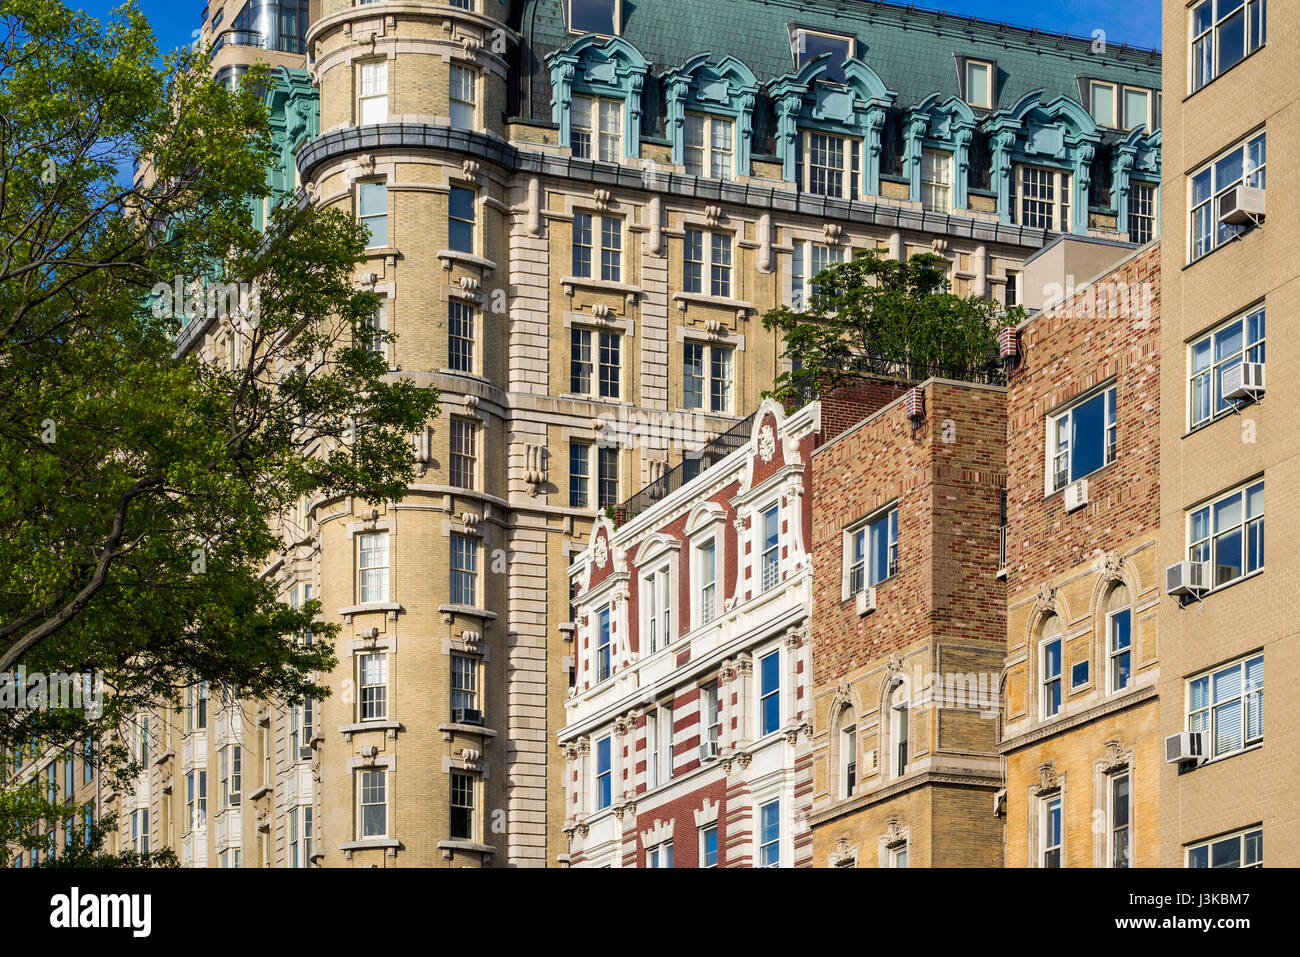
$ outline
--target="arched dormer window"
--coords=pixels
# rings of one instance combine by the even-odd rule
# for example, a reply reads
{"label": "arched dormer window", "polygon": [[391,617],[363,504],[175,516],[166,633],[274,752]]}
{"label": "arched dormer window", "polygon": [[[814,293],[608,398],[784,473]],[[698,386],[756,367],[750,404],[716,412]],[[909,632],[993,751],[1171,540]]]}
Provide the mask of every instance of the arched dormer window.
{"label": "arched dormer window", "polygon": [[1143,245],[1159,234],[1161,131],[1147,132],[1143,126],[1130,131],[1114,148],[1112,162],[1112,204],[1117,213],[1117,229],[1126,234],[1131,242]]}
{"label": "arched dormer window", "polygon": [[992,181],[998,197],[998,210],[1001,221],[1050,231],[1083,234],[1087,233],[1091,168],[1102,135],[1091,116],[1078,102],[1063,95],[1043,104],[1041,89],[1027,94],[1012,107],[993,113],[982,125],[990,137]]}
{"label": "arched dormer window", "polygon": [[769,89],[777,108],[777,152],[783,163],[783,178],[796,183],[800,190],[835,198],[852,199],[879,194],[881,135],[888,109],[896,96],[867,64],[852,56],[843,63],[844,83],[832,83],[825,79],[834,55],[828,51],[806,62],[797,72],[774,80]]}
{"label": "arched dormer window", "polygon": [[976,126],[975,116],[969,105],[956,95],[941,100],[941,94],[932,94],[906,114],[905,127],[904,173],[909,177],[909,199],[913,202],[920,202],[925,210],[942,213],[967,208],[968,178],[970,163],[970,146]]}
{"label": "arched dormer window", "polygon": [[[319,135],[319,96],[307,71],[279,68],[271,72],[265,100],[270,116],[272,144],[277,160],[268,170],[267,181],[271,194],[267,199],[265,213],[269,212],[295,192],[300,184],[295,152],[302,143]],[[258,224],[263,227],[266,222],[259,209]]]}
{"label": "arched dormer window", "polygon": [[576,40],[565,49],[553,53],[546,59],[551,72],[553,95],[553,120],[558,125],[560,142],[569,145],[575,157],[614,162],[639,156],[642,90],[649,65],[644,56],[629,42],[619,37],[602,38],[589,34]]}
{"label": "arched dormer window", "polygon": [[710,53],[694,56],[680,67],[664,73],[669,131],[672,143],[672,162],[685,168],[687,175],[723,179],[749,175],[751,171],[751,153],[754,105],[758,91],[758,81],[750,69],[731,55],[716,64],[709,63]]}

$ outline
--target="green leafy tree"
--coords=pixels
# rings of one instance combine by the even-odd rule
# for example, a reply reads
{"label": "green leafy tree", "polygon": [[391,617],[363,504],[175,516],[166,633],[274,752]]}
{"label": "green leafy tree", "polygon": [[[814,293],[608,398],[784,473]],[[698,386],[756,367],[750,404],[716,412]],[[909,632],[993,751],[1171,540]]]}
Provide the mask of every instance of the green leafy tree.
{"label": "green leafy tree", "polygon": [[998,303],[975,296],[961,297],[951,293],[941,257],[919,253],[905,262],[889,259],[869,249],[848,262],[831,266],[814,277],[804,309],[781,306],[763,315],[764,328],[779,331],[791,369],[778,377],[772,394],[782,400],[811,397],[861,375],[885,375],[917,380],[936,375],[958,378],[996,374],[991,361],[996,357],[997,333],[1001,326],[1018,323],[1025,316],[1018,306],[1006,311]]}
{"label": "green leafy tree", "polygon": [[[29,699],[0,711],[0,746],[9,754],[65,748],[88,738],[102,739],[101,769],[125,782],[136,770],[126,749],[107,735],[139,709],[177,706],[183,690],[200,680],[247,697],[291,702],[326,694],[316,677],[333,666],[336,625],[317,624],[318,601],[297,609],[279,601],[279,585],[264,571],[292,537],[276,519],[302,500],[345,495],[376,502],[401,498],[414,475],[410,436],[437,415],[438,394],[390,373],[368,324],[380,301],[354,284],[367,233],[348,213],[292,200],[276,209],[261,232],[251,213],[267,197],[266,170],[274,160],[267,111],[259,94],[267,75],[255,69],[234,92],[210,81],[206,53],[183,50],[161,58],[142,14],[129,4],[101,22],[51,0],[0,0],[0,553],[0,680],[20,665],[29,673],[94,673],[102,677],[102,710]],[[206,330],[231,343],[224,354],[205,360],[176,342]],[[0,788],[13,787],[13,760],[0,761]],[[144,176],[130,174],[135,158],[145,157]],[[310,626],[316,641],[299,640]]]}

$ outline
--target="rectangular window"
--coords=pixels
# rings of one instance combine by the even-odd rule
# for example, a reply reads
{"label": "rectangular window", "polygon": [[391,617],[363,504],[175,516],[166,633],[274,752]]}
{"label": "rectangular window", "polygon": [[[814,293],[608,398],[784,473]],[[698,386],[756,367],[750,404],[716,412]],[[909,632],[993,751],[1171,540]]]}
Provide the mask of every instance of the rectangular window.
{"label": "rectangular window", "polygon": [[449,245],[452,250],[470,254],[475,252],[475,225],[476,215],[474,190],[453,186],[450,191],[449,204]]}
{"label": "rectangular window", "polygon": [[1131,683],[1131,610],[1125,609],[1108,616],[1109,648],[1109,689],[1111,693],[1124,689]]}
{"label": "rectangular window", "polygon": [[1113,462],[1116,456],[1117,436],[1116,387],[1112,386],[1048,418],[1048,494]]}
{"label": "rectangular window", "polygon": [[732,259],[731,236],[725,233],[713,233],[711,239],[711,296],[729,298],[731,293]]}
{"label": "rectangular window", "polygon": [[132,848],[138,853],[147,853],[149,849],[150,828],[149,823],[149,809],[139,809],[133,811],[131,817],[131,830]]}
{"label": "rectangular window", "polygon": [[478,675],[478,662],[476,658],[467,655],[451,654],[451,706],[453,710],[479,710]]}
{"label": "rectangular window", "polygon": [[859,140],[810,131],[804,133],[806,144],[805,168],[807,177],[806,190],[814,194],[836,198],[857,199],[861,144]]}
{"label": "rectangular window", "polygon": [[704,409],[707,388],[709,411],[716,413],[728,413],[731,408],[733,356],[731,347],[715,346],[706,346],[700,343],[688,342],[683,345],[683,407],[690,409]]}
{"label": "rectangular window", "polygon": [[833,83],[845,83],[844,62],[855,53],[855,41],[851,37],[823,33],[802,29],[795,29],[791,38],[795,69],[799,70],[806,63],[825,53],[831,53],[827,69],[823,75],[825,81]]}
{"label": "rectangular window", "polygon": [[1247,831],[1190,846],[1187,852],[1187,867],[1192,868],[1262,868],[1262,828],[1255,828]]}
{"label": "rectangular window", "polygon": [[1062,640],[1060,636],[1055,636],[1041,643],[1040,651],[1042,715],[1044,719],[1052,717],[1060,712],[1062,701]]}
{"label": "rectangular window", "polygon": [[572,245],[572,265],[573,275],[578,278],[590,278],[592,274],[592,215],[584,213],[575,213],[573,220]]}
{"label": "rectangular window", "polygon": [[1211,760],[1236,753],[1263,741],[1263,688],[1264,662],[1262,654],[1219,668],[1188,681],[1188,731],[1201,733],[1203,751]]}
{"label": "rectangular window", "polygon": [[608,605],[597,613],[596,660],[596,680],[600,682],[608,679],[611,673],[611,654],[612,632],[611,609]]}
{"label": "rectangular window", "polygon": [[928,211],[940,213],[947,213],[951,211],[952,192],[952,153],[925,149],[922,152],[921,185],[921,196],[923,208]]}
{"label": "rectangular window", "polygon": [[701,624],[712,621],[716,613],[716,544],[711,540],[696,549],[696,559],[698,563],[697,582],[699,601],[699,619]]}
{"label": "rectangular window", "polygon": [[450,818],[450,835],[453,840],[474,841],[474,779],[471,775],[451,772]]}
{"label": "rectangular window", "polygon": [[796,241],[793,249],[792,266],[791,307],[796,310],[809,308],[810,301],[817,296],[818,288],[814,280],[822,271],[844,262],[844,248],[839,246],[835,247],[814,243],[807,243]]}
{"label": "rectangular window", "polygon": [[473,130],[477,128],[476,113],[476,104],[477,72],[470,68],[454,64],[450,67],[450,84],[449,103],[450,121],[453,128],[465,130]]}
{"label": "rectangular window", "polygon": [[221,749],[219,753],[219,809],[224,810],[238,803],[242,788],[242,750],[240,746],[234,745]]}
{"label": "rectangular window", "polygon": [[376,309],[371,315],[364,330],[365,339],[364,344],[367,349],[383,356],[387,363],[389,342],[386,337],[388,329],[386,297],[383,297]]}
{"label": "rectangular window", "polygon": [[590,443],[572,442],[570,446],[569,465],[569,475],[570,507],[585,509],[590,507],[589,483],[590,479]]}
{"label": "rectangular window", "polygon": [[295,807],[288,810],[286,824],[288,851],[287,855],[288,859],[287,866],[291,868],[298,868],[302,866],[300,854],[299,833],[299,809]]}
{"label": "rectangular window", "polygon": [[685,232],[684,241],[683,268],[683,288],[685,292],[690,293],[701,294],[703,290],[703,270],[704,262],[703,239],[704,233],[700,230],[687,228]]}
{"label": "rectangular window", "polygon": [[842,785],[842,797],[847,798],[852,796],[856,786],[857,772],[857,737],[856,726],[851,726],[842,730],[840,742],[841,752],[840,758],[842,767],[841,773]]}
{"label": "rectangular window", "polygon": [[619,472],[619,453],[617,448],[609,447],[600,447],[598,451],[598,496],[597,507],[602,510],[618,504]]}
{"label": "rectangular window", "polygon": [[1189,345],[1190,387],[1190,427],[1196,427],[1232,409],[1235,403],[1223,397],[1222,381],[1225,373],[1245,361],[1265,363],[1265,308],[1261,306],[1244,316],[1237,317]]}
{"label": "rectangular window", "polygon": [[452,605],[477,606],[477,565],[478,543],[476,539],[466,536],[453,533],[450,537],[451,560],[450,575],[450,601]]}
{"label": "rectangular window", "polygon": [[1016,206],[1019,224],[1048,231],[1069,232],[1071,228],[1071,178],[1068,172],[1035,166],[1017,165],[1016,170],[1016,193],[1020,201]]}
{"label": "rectangular window", "polygon": [[1151,241],[1155,235],[1157,220],[1157,197],[1158,185],[1134,181],[1130,183],[1128,202],[1128,218],[1129,240],[1136,244],[1141,245]]}
{"label": "rectangular window", "polygon": [[721,722],[719,698],[719,684],[717,680],[713,680],[701,687],[702,713],[702,718],[705,728],[705,740],[716,743],[720,742]]}
{"label": "rectangular window", "polygon": [[1236,489],[1189,514],[1188,561],[1209,563],[1213,573],[1213,587],[1226,585],[1261,569],[1264,561],[1264,484],[1262,480],[1247,487]]}
{"label": "rectangular window", "polygon": [[649,653],[654,653],[658,648],[667,646],[671,641],[671,617],[669,567],[664,567],[647,575],[642,590],[642,603],[646,611],[646,632]]}
{"label": "rectangular window", "polygon": [[571,392],[584,395],[590,394],[593,368],[592,353],[592,331],[585,329],[572,328],[571,333]]}
{"label": "rectangular window", "polygon": [[470,304],[449,300],[448,345],[449,366],[452,371],[470,374],[474,373],[475,310]]}
{"label": "rectangular window", "polygon": [[1060,797],[1055,797],[1043,802],[1042,846],[1041,866],[1047,868],[1060,868],[1062,847],[1062,802]]}
{"label": "rectangular window", "polygon": [[453,417],[450,421],[449,441],[450,445],[449,464],[449,481],[451,485],[462,488],[471,489],[476,488],[476,425],[470,421]]}
{"label": "rectangular window", "polygon": [[899,847],[890,849],[889,854],[889,867],[897,869],[905,869],[909,867],[909,847],[905,844]]}
{"label": "rectangular window", "polygon": [[1114,868],[1128,868],[1130,864],[1130,777],[1127,773],[1110,778],[1110,866]]}
{"label": "rectangular window", "polygon": [[848,575],[848,596],[855,595],[865,587],[873,587],[896,574],[898,559],[898,520],[897,507],[892,509],[849,532],[850,547]]}
{"label": "rectangular window", "polygon": [[647,868],[673,868],[673,851],[672,842],[670,841],[651,848],[647,851]]}
{"label": "rectangular window", "polygon": [[362,125],[385,123],[388,118],[387,59],[364,61],[358,64],[358,122]]}
{"label": "rectangular window", "polygon": [[734,121],[725,118],[688,112],[685,117],[683,132],[684,160],[685,171],[688,175],[726,180],[732,178],[734,167]]}
{"label": "rectangular window", "polygon": [[618,333],[606,332],[599,332],[599,366],[598,370],[599,396],[603,398],[618,399],[620,395],[621,339]]}
{"label": "rectangular window", "polygon": [[389,569],[388,538],[387,531],[358,534],[358,602],[362,604],[388,602]]}
{"label": "rectangular window", "polygon": [[386,769],[362,771],[360,784],[361,838],[382,838],[387,836],[387,792]]}
{"label": "rectangular window", "polygon": [[612,804],[612,739],[607,736],[596,742],[596,810],[601,810],[608,807]]}
{"label": "rectangular window", "polygon": [[302,837],[302,867],[310,867],[312,852],[312,845],[314,833],[313,808],[308,805],[301,808],[303,824]]}
{"label": "rectangular window", "polygon": [[1150,133],[1155,127],[1151,113],[1152,92],[1146,89],[1125,87],[1123,93],[1123,128],[1127,130],[1142,126]]}
{"label": "rectangular window", "polygon": [[718,864],[718,834],[717,825],[703,828],[701,835],[701,843],[702,847],[701,860],[701,868],[715,868]]}
{"label": "rectangular window", "polygon": [[972,106],[984,109],[992,109],[993,103],[993,65],[987,62],[968,60],[966,64],[966,101]]}
{"label": "rectangular window", "polygon": [[760,824],[759,867],[778,867],[780,860],[780,850],[779,846],[780,836],[779,801],[775,801],[762,805],[759,810]]}
{"label": "rectangular window", "polygon": [[772,651],[760,659],[759,670],[759,700],[760,736],[775,732],[780,728],[780,658],[779,651]]}
{"label": "rectangular window", "polygon": [[1266,40],[1266,0],[1203,0],[1190,8],[1192,45],[1191,50],[1191,90],[1195,92],[1262,46]]}
{"label": "rectangular window", "polygon": [[186,782],[187,819],[189,823],[188,831],[201,830],[206,826],[206,770],[197,770],[186,773]]}
{"label": "rectangular window", "polygon": [[569,0],[569,31],[583,34],[592,33],[605,36],[617,35],[619,0]]}
{"label": "rectangular window", "polygon": [[[206,729],[208,686],[206,681],[201,681],[196,685],[190,686],[187,690],[189,702],[187,710],[187,731],[196,731]],[[35,743],[33,739],[33,752],[35,752]]]}
{"label": "rectangular window", "polygon": [[[583,96],[574,96],[571,103],[570,120],[571,147],[575,158],[598,159],[603,162],[619,163],[623,158],[622,135],[622,102],[615,100]],[[596,150],[593,156],[593,141]]]}
{"label": "rectangular window", "polygon": [[1241,185],[1266,189],[1266,135],[1262,132],[1257,135],[1236,145],[1217,158],[1189,176],[1190,257],[1193,261],[1211,252],[1238,235],[1240,227],[1219,223],[1217,213],[1221,198],[1228,190]]}
{"label": "rectangular window", "polygon": [[601,217],[601,277],[602,281],[621,282],[622,221],[615,217]]}
{"label": "rectangular window", "polygon": [[385,181],[360,183],[358,187],[358,213],[361,224],[369,229],[369,237],[367,241],[367,248],[388,247],[388,221],[387,190]]}
{"label": "rectangular window", "polygon": [[1093,81],[1090,85],[1091,111],[1094,121],[1100,126],[1112,128],[1117,127],[1117,86],[1112,83],[1102,83]]}
{"label": "rectangular window", "polygon": [[382,720],[387,717],[387,699],[388,665],[386,652],[360,654],[358,661],[359,687],[359,721]]}
{"label": "rectangular window", "polygon": [[762,513],[761,520],[760,586],[764,592],[776,585],[779,580],[779,512],[777,504],[773,504]]}

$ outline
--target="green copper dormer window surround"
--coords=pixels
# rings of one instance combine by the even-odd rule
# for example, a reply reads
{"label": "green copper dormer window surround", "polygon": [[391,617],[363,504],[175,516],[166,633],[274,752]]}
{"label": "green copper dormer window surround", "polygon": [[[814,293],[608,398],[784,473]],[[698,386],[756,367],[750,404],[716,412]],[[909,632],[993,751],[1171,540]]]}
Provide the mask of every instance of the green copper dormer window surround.
{"label": "green copper dormer window surround", "polygon": [[[641,97],[649,63],[637,48],[620,37],[602,39],[592,33],[576,40],[566,48],[550,54],[546,60],[551,73],[553,94],[552,107],[553,121],[559,127],[560,143],[577,149],[574,155],[600,156],[600,151],[583,150],[584,141],[575,142],[575,100],[580,97],[587,98],[578,104],[577,121],[588,120],[587,132],[599,130],[599,126],[589,125],[602,119],[600,101],[621,105],[617,111],[606,106],[603,117],[607,123],[615,119],[614,112],[621,114],[617,119],[621,124],[621,159],[638,157],[640,149]],[[606,157],[610,159],[608,147],[614,142],[606,139]]]}
{"label": "green copper dormer window surround", "polygon": [[1113,148],[1111,166],[1112,178],[1111,203],[1117,214],[1117,229],[1126,234],[1135,242],[1144,242],[1159,233],[1159,182],[1161,178],[1161,131],[1148,132],[1139,126],[1131,131]]}
{"label": "green copper dormer window surround", "polygon": [[903,170],[909,181],[909,199],[913,202],[925,202],[926,184],[938,182],[935,176],[925,177],[927,162],[934,172],[937,155],[950,157],[947,167],[950,188],[949,197],[951,210],[968,208],[968,191],[970,160],[970,146],[977,124],[972,108],[959,95],[942,99],[940,94],[933,94],[905,114]]}
{"label": "green copper dormer window surround", "polygon": [[[996,193],[998,213],[1002,222],[1033,225],[1022,221],[1024,216],[1051,223],[1045,228],[1083,234],[1087,231],[1092,166],[1102,134],[1086,109],[1075,100],[1063,94],[1044,104],[1041,89],[1024,95],[1014,106],[991,114],[981,125],[990,140],[992,187]],[[1050,204],[1051,216],[1045,213]]]}
{"label": "green copper dormer window surround", "polygon": [[267,171],[267,183],[271,194],[257,210],[259,228],[264,228],[264,216],[293,195],[301,183],[296,161],[297,149],[319,135],[319,95],[306,70],[281,68],[271,70],[265,102],[268,109],[276,161]]}
{"label": "green copper dormer window surround", "polygon": [[662,79],[666,94],[668,132],[672,145],[672,163],[686,168],[688,174],[716,178],[750,175],[753,127],[753,112],[759,88],[755,74],[742,62],[731,55],[714,64],[709,62],[711,54],[699,54],[677,68],[663,74]]}
{"label": "green copper dormer window surround", "polygon": [[[797,73],[778,78],[768,86],[777,112],[777,154],[783,163],[783,177],[804,189],[836,182],[832,171],[829,180],[815,178],[814,159],[821,168],[843,156],[842,172],[845,191],[837,193],[845,198],[880,195],[881,134],[888,110],[896,96],[868,64],[852,57],[843,66],[844,83],[832,83],[825,80],[834,54],[824,53],[804,65]],[[852,188],[853,156],[860,153],[860,188]]]}

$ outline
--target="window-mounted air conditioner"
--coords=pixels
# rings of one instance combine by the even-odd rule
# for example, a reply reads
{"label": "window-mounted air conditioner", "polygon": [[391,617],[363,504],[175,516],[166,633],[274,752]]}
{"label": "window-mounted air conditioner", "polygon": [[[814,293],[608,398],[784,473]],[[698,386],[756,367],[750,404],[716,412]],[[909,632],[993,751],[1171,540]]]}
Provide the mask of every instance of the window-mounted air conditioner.
{"label": "window-mounted air conditioner", "polygon": [[452,717],[454,723],[478,726],[482,724],[482,715],[481,710],[464,708],[453,709]]}
{"label": "window-mounted air conditioner", "polygon": [[1218,216],[1219,222],[1226,225],[1243,226],[1257,224],[1264,219],[1266,210],[1265,189],[1257,187],[1238,185],[1226,191],[1218,200]]}
{"label": "window-mounted air conditioner", "polygon": [[1210,589],[1210,576],[1208,563],[1183,561],[1169,566],[1166,571],[1166,593],[1173,596],[1196,596]]}
{"label": "window-mounted air conditioner", "polygon": [[298,757],[300,761],[309,761],[312,756],[312,748],[308,745],[300,745],[299,750]]}
{"label": "window-mounted air conditioner", "polygon": [[719,747],[717,741],[706,741],[699,745],[699,759],[701,763],[718,760],[719,755]]}
{"label": "window-mounted air conditioner", "polygon": [[1067,513],[1088,505],[1088,481],[1085,477],[1067,485],[1064,491],[1064,505]]}
{"label": "window-mounted air conditioner", "polygon": [[241,805],[241,794],[237,792],[229,795],[228,800],[229,806],[236,807]]}
{"label": "window-mounted air conditioner", "polygon": [[1203,749],[1203,735],[1198,732],[1184,732],[1167,737],[1165,741],[1166,762],[1180,764],[1194,762],[1198,764],[1203,763],[1206,759]]}
{"label": "window-mounted air conditioner", "polygon": [[1265,364],[1257,362],[1243,362],[1222,372],[1222,393],[1224,398],[1231,400],[1260,398],[1265,392]]}
{"label": "window-mounted air conditioner", "polygon": [[865,587],[856,594],[856,611],[859,616],[864,616],[876,610],[876,589],[873,587]]}

